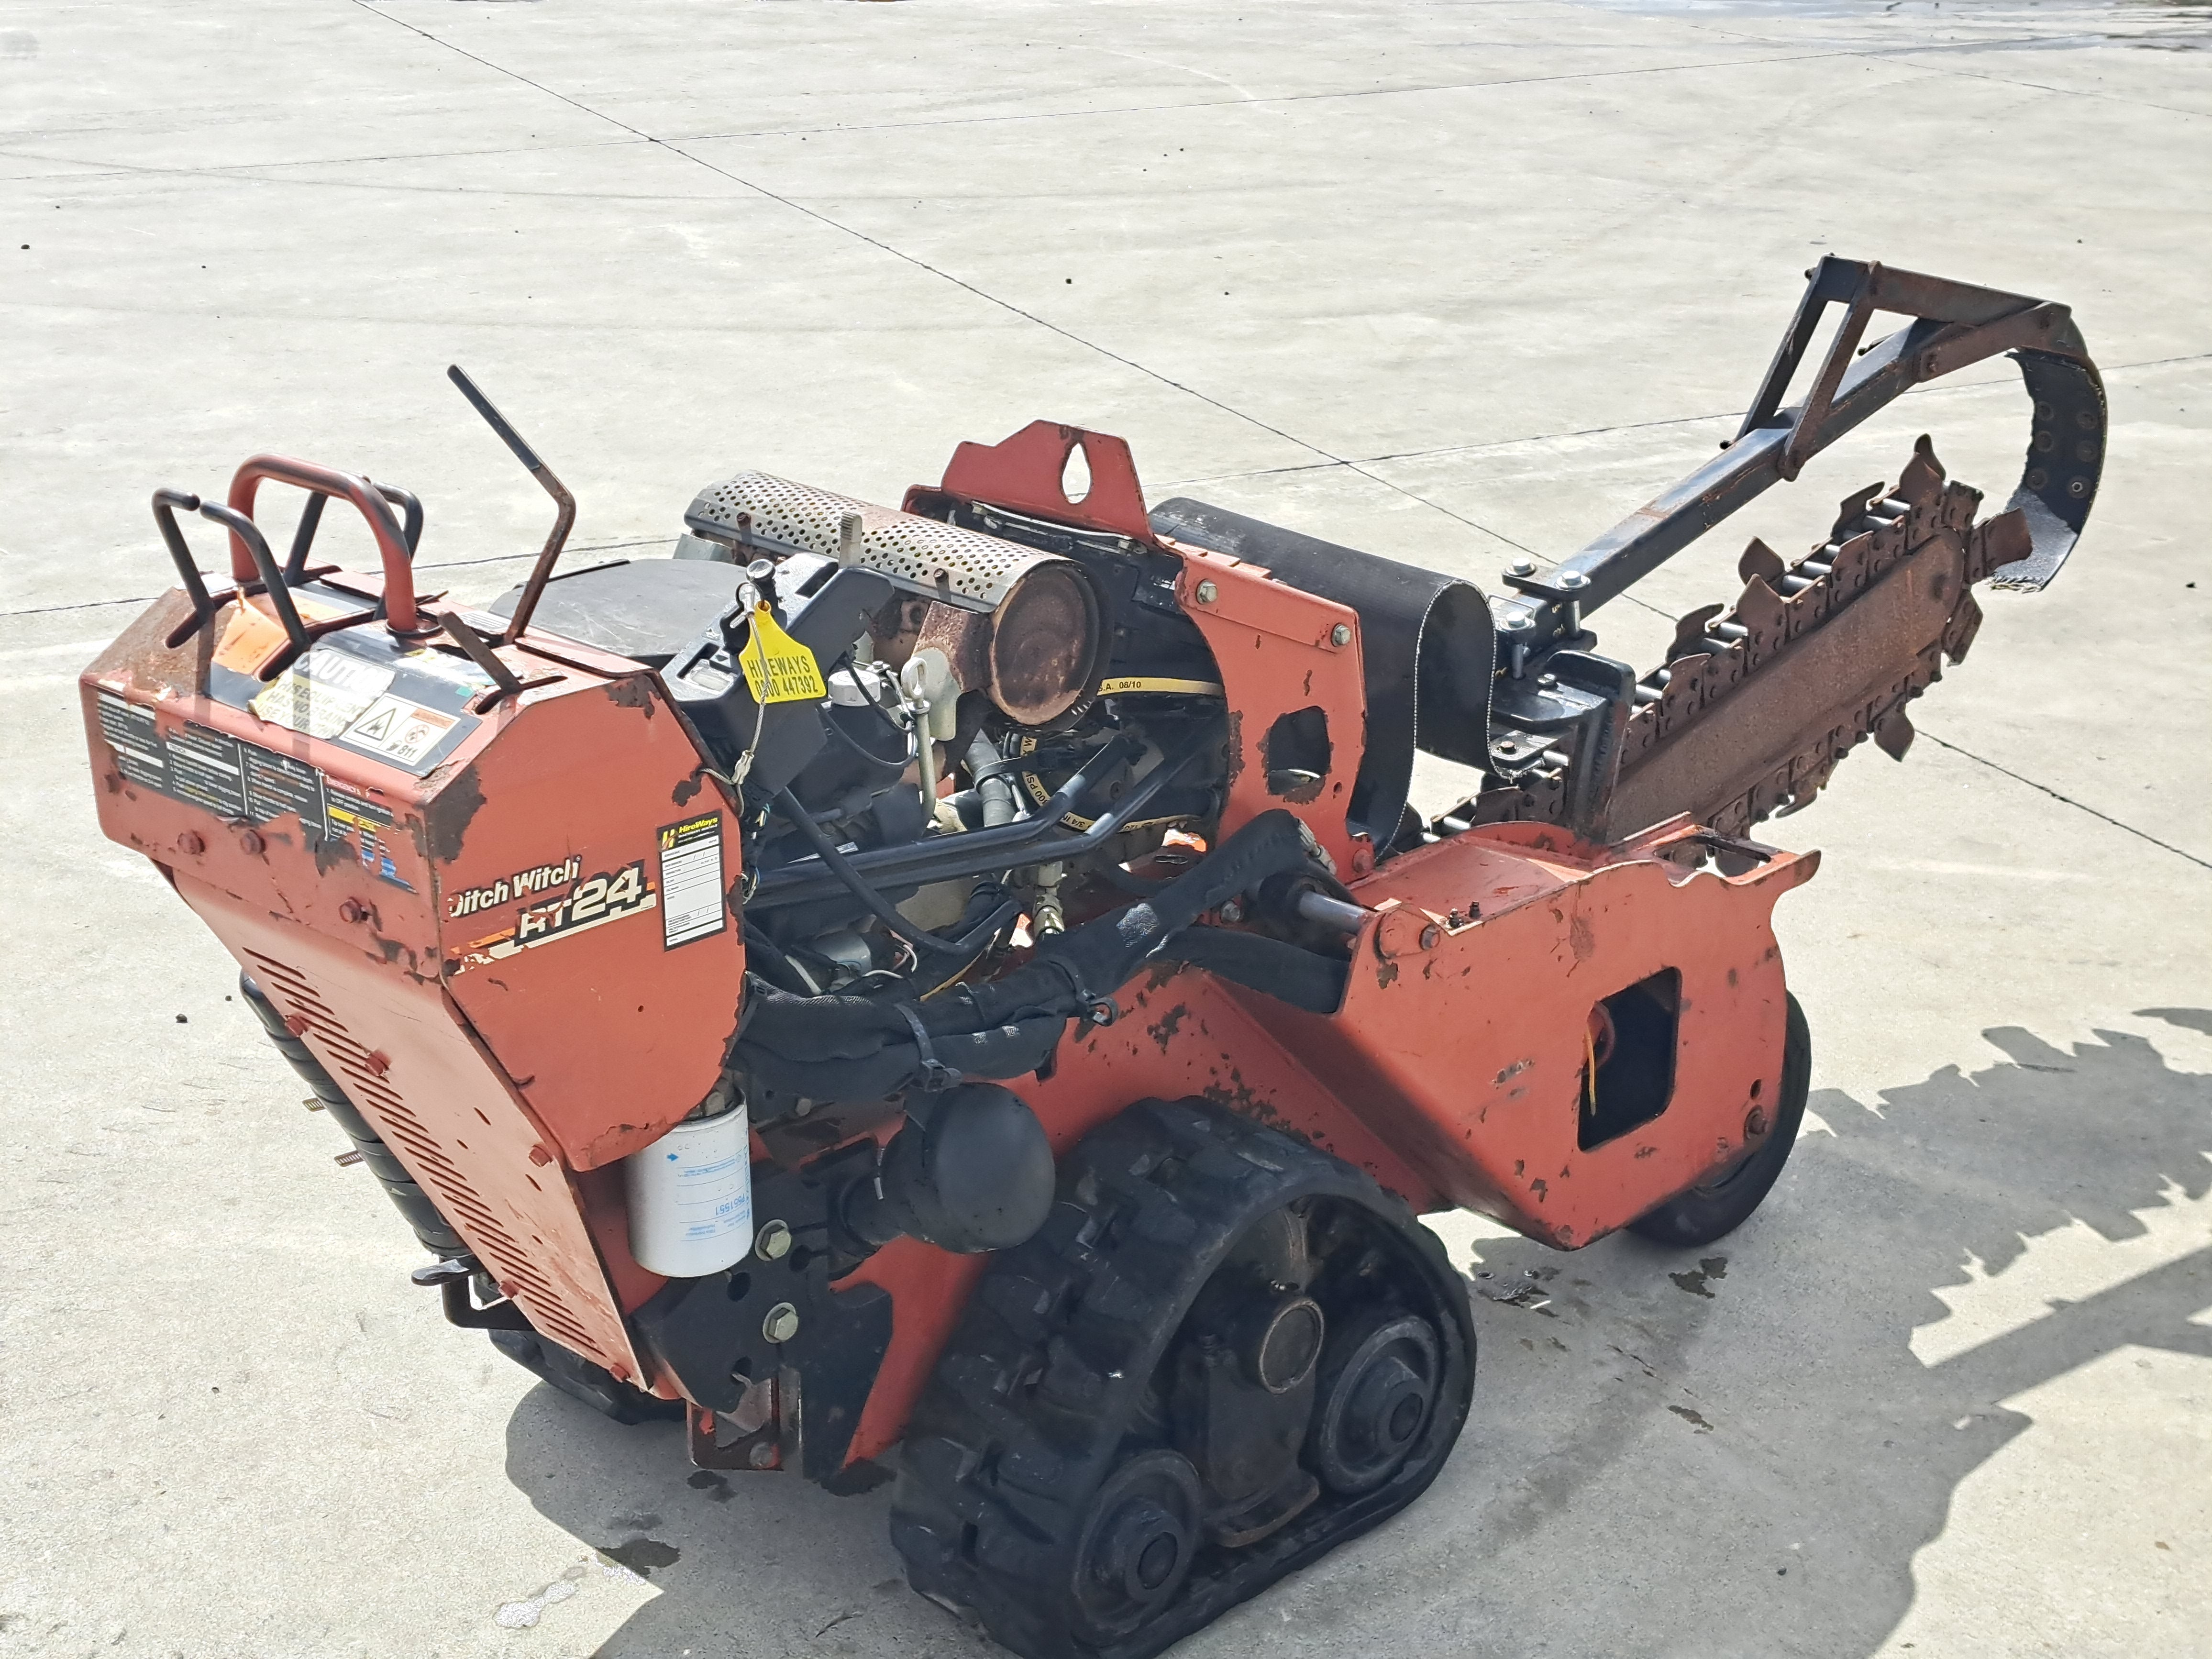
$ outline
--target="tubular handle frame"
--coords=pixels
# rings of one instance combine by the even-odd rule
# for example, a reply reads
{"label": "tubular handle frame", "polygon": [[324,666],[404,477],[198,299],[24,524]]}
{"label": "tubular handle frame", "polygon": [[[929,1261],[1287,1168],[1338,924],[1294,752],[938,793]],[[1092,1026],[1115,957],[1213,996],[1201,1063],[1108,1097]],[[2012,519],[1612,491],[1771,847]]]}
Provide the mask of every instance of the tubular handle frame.
{"label": "tubular handle frame", "polygon": [[[394,634],[412,637],[428,632],[417,611],[411,570],[413,544],[392,514],[389,500],[398,500],[406,510],[415,538],[420,538],[421,508],[408,492],[372,483],[364,477],[292,458],[264,453],[252,456],[239,467],[229,489],[228,507],[249,525],[259,485],[264,479],[284,483],[311,492],[311,501],[288,562],[304,570],[307,549],[321,514],[313,499],[334,495],[348,500],[364,518],[379,548],[384,580],[384,609],[387,625]],[[232,526],[233,578],[241,583],[253,579],[258,567],[256,553],[235,525]],[[269,580],[273,598],[283,580],[271,562]]]}
{"label": "tubular handle frame", "polygon": [[[193,621],[167,641],[172,649],[210,621],[222,601],[258,586],[267,594],[272,610],[287,638],[289,648],[265,668],[261,678],[270,678],[310,647],[313,640],[293,601],[274,555],[260,530],[246,514],[172,487],[161,487],[152,494],[153,514],[193,609]],[[179,509],[195,513],[229,531],[234,547],[245,546],[252,573],[238,577],[235,587],[220,598],[210,592],[174,516]]]}
{"label": "tubular handle frame", "polygon": [[552,499],[557,507],[555,521],[498,643],[513,646],[525,632],[575,520],[576,507],[573,495],[459,365],[449,365],[448,378]]}
{"label": "tubular handle frame", "polygon": [[[307,558],[329,496],[319,490],[308,494],[284,568],[286,582],[295,584],[307,578]],[[404,515],[402,534],[410,561],[419,547],[425,517],[420,501],[412,492],[394,485],[368,479],[364,474],[362,482],[369,483],[386,501],[400,508]]]}

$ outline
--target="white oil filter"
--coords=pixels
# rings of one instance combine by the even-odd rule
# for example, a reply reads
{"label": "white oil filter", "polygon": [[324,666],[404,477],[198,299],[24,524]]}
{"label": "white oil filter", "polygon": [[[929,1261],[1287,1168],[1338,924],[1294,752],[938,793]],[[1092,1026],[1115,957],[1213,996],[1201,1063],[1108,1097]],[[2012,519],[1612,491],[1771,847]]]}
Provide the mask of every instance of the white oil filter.
{"label": "white oil filter", "polygon": [[631,1255],[646,1269],[668,1278],[697,1278],[720,1272],[745,1257],[752,1245],[749,1115],[742,1104],[715,1116],[687,1120],[624,1162]]}

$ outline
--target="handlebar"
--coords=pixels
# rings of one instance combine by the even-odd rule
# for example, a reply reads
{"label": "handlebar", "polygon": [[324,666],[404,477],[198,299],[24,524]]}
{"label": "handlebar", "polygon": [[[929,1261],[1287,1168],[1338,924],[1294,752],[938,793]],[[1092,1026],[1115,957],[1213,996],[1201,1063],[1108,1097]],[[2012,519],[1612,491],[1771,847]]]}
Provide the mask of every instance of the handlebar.
{"label": "handlebar", "polygon": [[[315,498],[335,495],[348,500],[364,518],[380,550],[384,579],[384,605],[387,624],[394,634],[413,635],[425,631],[417,611],[411,573],[412,544],[387,503],[387,495],[400,500],[416,536],[420,537],[421,509],[405,492],[373,483],[361,477],[290,458],[264,453],[251,457],[239,467],[229,489],[228,506],[248,526],[260,482],[269,478],[310,491]],[[232,530],[233,578],[242,584],[260,575],[274,592],[282,584],[272,559],[268,572],[258,571],[258,556],[238,524],[225,520]],[[295,538],[292,560],[303,568],[313,526],[303,519],[302,536]],[[311,501],[310,510],[319,521],[319,511]]]}
{"label": "handlebar", "polygon": [[311,640],[266,540],[251,518],[234,508],[204,501],[186,491],[164,486],[153,492],[152,506],[157,524],[193,609],[193,623],[167,641],[173,648],[191,629],[207,625],[216,607],[175,518],[179,508],[222,526],[230,532],[234,548],[245,546],[253,574],[238,577],[240,585],[258,578],[291,648],[264,672],[271,673],[309,647]]}

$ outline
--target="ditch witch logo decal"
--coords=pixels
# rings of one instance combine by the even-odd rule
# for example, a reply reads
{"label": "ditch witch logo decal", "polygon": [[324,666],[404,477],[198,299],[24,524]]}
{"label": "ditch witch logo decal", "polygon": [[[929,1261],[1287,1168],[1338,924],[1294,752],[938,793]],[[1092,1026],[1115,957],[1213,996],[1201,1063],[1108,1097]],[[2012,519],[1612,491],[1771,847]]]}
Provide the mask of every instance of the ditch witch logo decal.
{"label": "ditch witch logo decal", "polygon": [[544,890],[564,880],[574,883],[565,894],[533,903],[521,911],[513,927],[466,945],[447,963],[447,974],[454,975],[656,908],[659,892],[647,876],[644,860],[576,881],[581,864],[573,856],[563,864],[534,866],[488,885],[451,895],[447,905],[449,920],[456,920]]}

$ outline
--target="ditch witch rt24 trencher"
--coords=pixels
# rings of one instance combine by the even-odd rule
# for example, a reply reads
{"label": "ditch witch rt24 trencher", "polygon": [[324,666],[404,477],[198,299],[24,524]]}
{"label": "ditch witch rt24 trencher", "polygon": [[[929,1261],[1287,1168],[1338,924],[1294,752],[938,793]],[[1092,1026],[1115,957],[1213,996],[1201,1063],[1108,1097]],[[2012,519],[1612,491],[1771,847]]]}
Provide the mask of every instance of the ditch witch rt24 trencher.
{"label": "ditch witch rt24 trencher", "polygon": [[[1516,561],[1503,594],[1183,498],[1147,507],[1124,442],[1044,422],[954,457],[896,511],[754,471],[712,483],[690,503],[675,556],[556,572],[574,506],[550,471],[458,368],[453,380],[559,507],[530,578],[490,611],[447,609],[416,586],[421,504],[396,486],[267,453],[246,461],[221,502],[163,488],[153,510],[179,580],[85,672],[82,697],[104,832],[147,855],[237,959],[251,1006],[430,1253],[415,1279],[553,1386],[623,1421],[680,1418],[702,1468],[786,1472],[845,1492],[896,1478],[890,1525],[913,1583],[1030,1659],[1141,1659],[1406,1506],[1435,1478],[1468,1413],[1476,1351],[1466,1289],[1418,1214],[1466,1206],[1564,1250],[1622,1229],[1685,1247],[1719,1238],[1761,1203],[1792,1149],[1809,1082],[1807,1023],[1787,990],[1770,912],[1817,862],[1748,839],[1760,819],[1804,806],[1858,743],[1905,752],[1908,703],[1966,653],[1980,621],[1973,586],[2039,589],[2069,556],[2096,494],[2106,422],[2100,381],[2064,306],[1835,258],[1823,261],[1736,436],[1694,474],[1554,568]],[[1590,617],[1637,580],[1909,388],[2003,352],[2015,358],[2034,409],[2023,479],[1991,516],[1920,439],[1893,482],[1852,491],[1824,544],[1795,562],[1751,541],[1734,604],[1693,610],[1648,672],[1600,654]],[[1407,805],[1417,750],[1480,770],[1480,792],[1433,820]],[[314,532],[330,501],[366,520],[377,569],[317,561]],[[254,517],[272,484],[305,495],[281,562]],[[228,538],[228,584],[202,575],[183,531],[195,514]],[[1875,312],[1905,325],[1865,346]]]}

